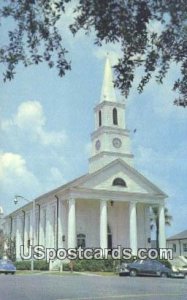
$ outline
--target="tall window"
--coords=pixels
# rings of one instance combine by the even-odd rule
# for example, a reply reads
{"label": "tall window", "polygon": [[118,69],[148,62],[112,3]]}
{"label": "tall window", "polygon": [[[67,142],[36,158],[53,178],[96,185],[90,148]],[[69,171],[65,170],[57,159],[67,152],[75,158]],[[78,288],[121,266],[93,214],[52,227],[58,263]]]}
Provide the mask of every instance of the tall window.
{"label": "tall window", "polygon": [[187,252],[187,243],[184,243],[183,246],[183,251],[186,252]]}
{"label": "tall window", "polygon": [[115,186],[127,187],[127,185],[125,181],[121,178],[115,178],[113,181],[112,185]]}
{"label": "tall window", "polygon": [[172,249],[173,247],[173,252],[176,252],[176,244],[171,245],[173,246]]}
{"label": "tall window", "polygon": [[77,234],[77,245],[78,249],[79,247],[84,248],[86,247],[86,236],[87,235],[83,234],[79,233],[81,234]]}
{"label": "tall window", "polygon": [[117,114],[117,110],[115,107],[113,110],[113,123],[114,125],[118,125],[118,119]]}
{"label": "tall window", "polygon": [[103,125],[102,124],[102,118],[101,111],[99,111],[99,126]]}

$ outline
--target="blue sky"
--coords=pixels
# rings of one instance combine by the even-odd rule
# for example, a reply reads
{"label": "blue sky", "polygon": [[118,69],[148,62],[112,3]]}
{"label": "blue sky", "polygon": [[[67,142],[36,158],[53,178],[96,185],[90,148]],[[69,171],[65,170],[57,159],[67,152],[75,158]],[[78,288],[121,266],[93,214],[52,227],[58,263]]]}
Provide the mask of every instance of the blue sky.
{"label": "blue sky", "polygon": [[[93,109],[100,97],[106,52],[110,52],[112,62],[115,63],[120,47],[111,45],[100,48],[93,45],[93,32],[89,38],[81,32],[74,38],[63,26],[64,40],[66,47],[69,51],[68,55],[72,62],[72,71],[68,72],[64,78],[58,78],[56,69],[50,71],[45,64],[28,68],[18,67],[16,76],[13,81],[4,83],[0,77],[1,94],[0,107],[1,122],[0,177],[0,188],[1,192],[0,203],[6,214],[15,209],[13,199],[15,194],[20,194],[31,200],[35,197],[87,172],[90,143],[90,135],[94,128],[94,120]],[[134,86],[127,101],[126,113],[127,127],[131,130],[132,146],[132,151],[135,156],[135,167],[169,195],[166,204],[173,219],[172,226],[166,230],[168,235],[187,229],[186,219],[187,215],[186,183],[187,165],[187,109],[179,108],[173,105],[174,94],[171,90],[172,82],[178,72],[176,66],[173,64],[163,86],[158,85],[152,80],[146,88],[143,94],[139,95]],[[63,22],[67,25],[72,19],[71,10],[68,10]],[[135,84],[137,83],[141,73],[140,69],[136,74]],[[5,36],[1,34],[1,43],[5,40]],[[124,98],[117,92],[119,99]],[[132,133],[135,128],[137,129],[135,134]],[[63,24],[59,23],[59,29]]]}

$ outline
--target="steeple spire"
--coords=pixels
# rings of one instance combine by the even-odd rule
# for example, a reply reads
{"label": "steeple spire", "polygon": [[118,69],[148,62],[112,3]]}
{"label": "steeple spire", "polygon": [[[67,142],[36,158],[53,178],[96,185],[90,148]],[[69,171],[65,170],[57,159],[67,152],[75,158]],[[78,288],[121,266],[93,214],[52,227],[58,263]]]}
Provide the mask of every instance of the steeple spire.
{"label": "steeple spire", "polygon": [[112,70],[109,58],[109,57],[108,53],[107,55],[104,72],[104,77],[101,94],[100,103],[104,101],[107,101],[116,102],[116,97],[114,88],[113,79]]}
{"label": "steeple spire", "polygon": [[112,71],[110,63],[109,58],[107,55],[104,73],[104,77],[101,95],[100,103],[97,104],[94,110],[95,120],[95,129],[91,136],[92,146],[91,156],[89,159],[89,173],[92,173],[100,169],[104,166],[117,159],[121,159],[130,165],[133,165],[133,156],[131,152],[130,142],[130,138],[129,133],[125,125],[125,103],[121,101],[117,101],[113,81]]}

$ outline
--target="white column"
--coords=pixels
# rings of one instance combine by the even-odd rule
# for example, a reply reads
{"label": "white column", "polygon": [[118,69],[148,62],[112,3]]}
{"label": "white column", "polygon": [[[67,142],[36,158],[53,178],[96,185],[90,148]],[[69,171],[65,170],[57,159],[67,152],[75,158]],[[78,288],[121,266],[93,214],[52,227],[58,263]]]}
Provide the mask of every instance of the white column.
{"label": "white column", "polygon": [[76,224],[75,207],[75,199],[69,199],[69,203],[68,218],[68,248],[75,248],[76,246]]}
{"label": "white column", "polygon": [[166,248],[166,244],[165,229],[165,217],[164,208],[164,204],[160,204],[159,207],[159,248]]}
{"label": "white column", "polygon": [[47,230],[46,226],[47,222],[46,213],[46,207],[42,207],[41,205],[40,210],[40,234],[39,232],[40,238],[40,245],[42,245],[46,247],[46,237],[44,233],[46,233],[46,228]]}
{"label": "white column", "polygon": [[26,252],[26,242],[25,238],[26,230],[26,215],[24,211],[23,215],[22,230],[22,243],[24,247],[24,251]]}
{"label": "white column", "polygon": [[105,200],[101,200],[100,203],[100,246],[102,249],[106,249],[107,247],[107,201]]}
{"label": "white column", "polygon": [[30,237],[30,215],[31,214],[27,213],[25,215],[25,226],[24,241],[24,252],[26,253],[28,250],[28,240]]}
{"label": "white column", "polygon": [[35,206],[35,201],[33,201],[32,205],[31,220],[31,244],[34,248],[35,244],[35,240],[36,240],[35,234],[36,236],[36,231],[35,224],[36,218],[35,213],[36,215]]}
{"label": "white column", "polygon": [[132,250],[132,254],[135,255],[137,254],[137,224],[136,207],[136,202],[130,202],[129,205],[129,212],[130,232],[130,247]]}
{"label": "white column", "polygon": [[58,221],[58,248],[59,248],[63,247],[63,243],[62,239],[63,233],[62,221],[63,213],[63,205],[61,200],[59,200],[59,207],[58,218],[57,223]]}
{"label": "white column", "polygon": [[22,243],[21,240],[21,226],[22,224],[21,215],[17,215],[16,222],[16,260],[20,260],[21,259],[20,254],[20,247]]}
{"label": "white column", "polygon": [[46,247],[51,247],[51,237],[52,233],[51,218],[51,207],[48,203],[47,205],[46,214]]}
{"label": "white column", "polygon": [[147,248],[151,248],[151,234],[150,219],[150,206],[145,204],[144,208],[145,210],[145,222],[144,220],[145,224],[145,247]]}

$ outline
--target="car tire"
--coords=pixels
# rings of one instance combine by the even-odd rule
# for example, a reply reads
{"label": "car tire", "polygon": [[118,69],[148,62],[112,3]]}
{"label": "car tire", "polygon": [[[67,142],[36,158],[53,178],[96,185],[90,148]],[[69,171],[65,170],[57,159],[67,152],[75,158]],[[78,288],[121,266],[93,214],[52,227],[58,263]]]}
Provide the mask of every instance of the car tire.
{"label": "car tire", "polygon": [[11,272],[11,275],[15,275],[15,272]]}
{"label": "car tire", "polygon": [[137,271],[135,269],[131,269],[133,270],[130,270],[130,276],[132,277],[136,277],[137,275]]}
{"label": "car tire", "polygon": [[161,278],[167,278],[168,276],[168,274],[164,272],[163,271],[160,275]]}

